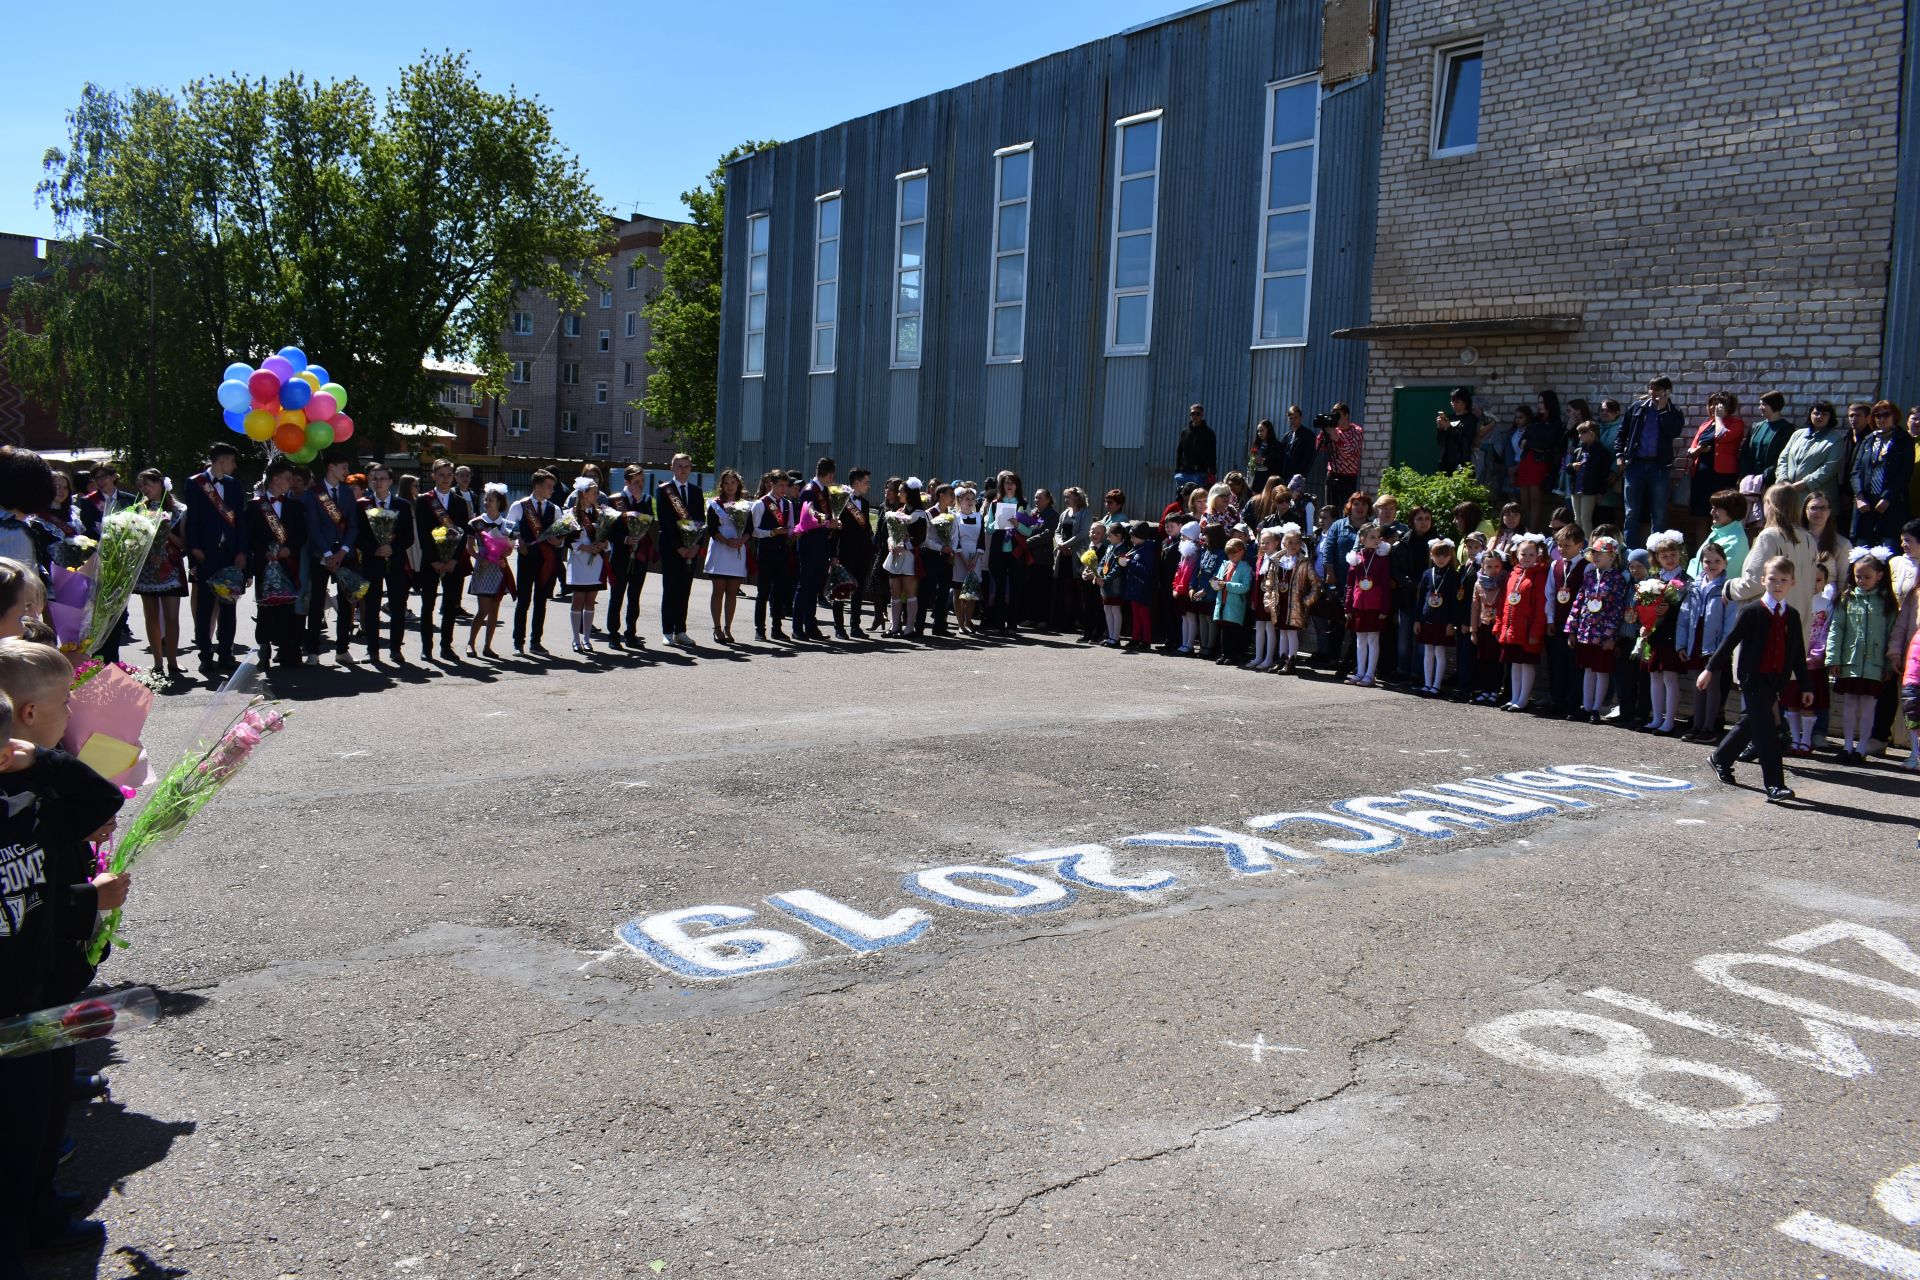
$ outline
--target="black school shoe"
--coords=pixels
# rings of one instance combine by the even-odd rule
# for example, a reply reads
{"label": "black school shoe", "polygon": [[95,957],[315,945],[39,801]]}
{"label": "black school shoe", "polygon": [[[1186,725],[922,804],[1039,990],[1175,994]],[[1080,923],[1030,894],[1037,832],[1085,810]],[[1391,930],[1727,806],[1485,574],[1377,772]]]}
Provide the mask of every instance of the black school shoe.
{"label": "black school shoe", "polygon": [[53,1219],[43,1219],[29,1227],[28,1240],[29,1251],[46,1252],[86,1249],[103,1249],[107,1241],[107,1232],[103,1223],[92,1219],[71,1219],[57,1217]]}

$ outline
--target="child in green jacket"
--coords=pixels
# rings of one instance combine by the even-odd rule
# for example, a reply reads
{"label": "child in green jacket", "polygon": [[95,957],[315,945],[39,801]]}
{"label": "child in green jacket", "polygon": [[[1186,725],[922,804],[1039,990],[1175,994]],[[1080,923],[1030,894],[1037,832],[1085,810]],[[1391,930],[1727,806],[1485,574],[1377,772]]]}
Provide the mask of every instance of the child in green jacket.
{"label": "child in green jacket", "polygon": [[1864,764],[1861,748],[1871,736],[1876,702],[1884,687],[1889,667],[1887,650],[1895,607],[1886,561],[1886,548],[1855,548],[1850,557],[1851,582],[1834,604],[1827,644],[1827,666],[1834,679],[1833,690],[1841,705],[1842,745],[1837,758],[1841,763]]}

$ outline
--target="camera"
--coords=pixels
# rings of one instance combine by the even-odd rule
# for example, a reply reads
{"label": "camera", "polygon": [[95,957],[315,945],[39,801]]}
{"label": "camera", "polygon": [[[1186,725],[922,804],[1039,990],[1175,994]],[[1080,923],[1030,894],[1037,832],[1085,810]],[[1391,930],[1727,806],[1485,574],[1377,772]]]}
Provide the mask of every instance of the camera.
{"label": "camera", "polygon": [[1320,413],[1315,415],[1312,421],[1313,428],[1317,432],[1330,432],[1336,429],[1338,422],[1337,416],[1331,413]]}

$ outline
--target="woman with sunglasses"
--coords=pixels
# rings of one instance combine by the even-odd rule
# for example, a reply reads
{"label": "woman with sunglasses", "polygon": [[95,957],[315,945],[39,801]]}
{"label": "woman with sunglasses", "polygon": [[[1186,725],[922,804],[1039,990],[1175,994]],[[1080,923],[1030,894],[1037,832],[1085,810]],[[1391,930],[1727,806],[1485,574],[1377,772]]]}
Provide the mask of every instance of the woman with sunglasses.
{"label": "woman with sunglasses", "polygon": [[1871,428],[1856,448],[1851,476],[1854,499],[1851,532],[1851,542],[1860,547],[1883,546],[1896,553],[1900,550],[1900,532],[1908,517],[1909,487],[1915,463],[1915,440],[1901,428],[1899,409],[1888,400],[1880,400],[1871,407]]}

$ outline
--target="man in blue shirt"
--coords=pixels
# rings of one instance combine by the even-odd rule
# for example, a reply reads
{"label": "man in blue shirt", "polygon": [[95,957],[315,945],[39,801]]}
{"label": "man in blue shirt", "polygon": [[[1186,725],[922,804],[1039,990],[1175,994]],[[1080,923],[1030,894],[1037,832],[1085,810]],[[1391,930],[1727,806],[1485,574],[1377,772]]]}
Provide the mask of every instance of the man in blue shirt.
{"label": "man in blue shirt", "polygon": [[1624,526],[1629,546],[1640,546],[1650,531],[1666,519],[1669,502],[1674,439],[1685,431],[1685,417],[1670,403],[1672,380],[1660,376],[1647,383],[1647,397],[1628,409],[1619,437],[1617,456],[1623,482]]}

